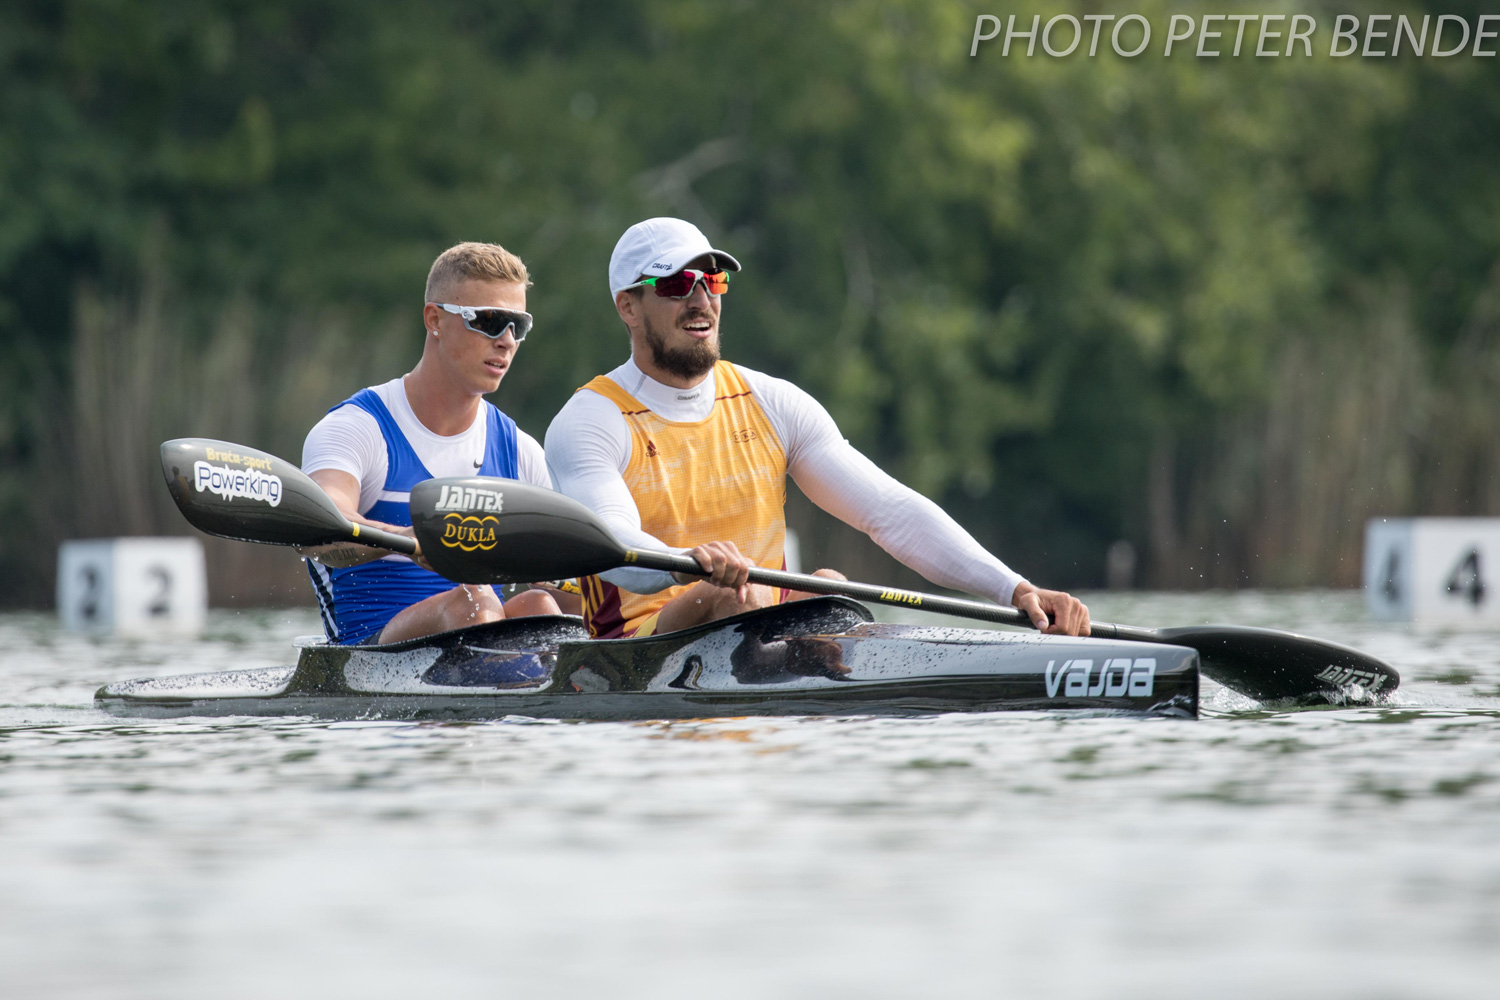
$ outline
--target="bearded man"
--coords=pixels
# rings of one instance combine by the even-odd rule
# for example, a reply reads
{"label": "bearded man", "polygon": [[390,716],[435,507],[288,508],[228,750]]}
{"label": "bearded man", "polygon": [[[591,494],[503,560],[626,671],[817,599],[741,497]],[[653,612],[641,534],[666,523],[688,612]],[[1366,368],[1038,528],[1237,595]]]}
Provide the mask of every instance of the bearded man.
{"label": "bearded man", "polygon": [[[593,637],[643,636],[692,626],[805,595],[747,583],[750,566],[783,569],[785,479],[789,473],[813,503],[864,532],[897,559],[935,583],[1020,608],[1045,633],[1088,634],[1088,609],[1067,593],[1038,589],[989,553],[936,504],[888,476],[846,441],[823,406],[794,384],[720,359],[720,319],[731,272],[741,271],[736,258],[712,247],[696,226],[676,218],[654,218],[634,225],[618,240],[609,265],[610,288],[618,315],[630,333],[631,358],[577,391],[553,420],[545,438],[546,459],[555,488],[591,508],[626,547],[688,553],[705,569],[707,580],[679,579],[665,572],[627,567],[583,579],[585,620]],[[817,574],[843,579],[826,568]]]}

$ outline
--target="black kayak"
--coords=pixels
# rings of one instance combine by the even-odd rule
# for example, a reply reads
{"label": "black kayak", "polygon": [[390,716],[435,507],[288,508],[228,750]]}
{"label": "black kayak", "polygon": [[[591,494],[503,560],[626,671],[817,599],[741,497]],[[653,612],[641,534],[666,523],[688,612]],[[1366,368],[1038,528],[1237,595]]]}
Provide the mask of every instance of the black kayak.
{"label": "black kayak", "polygon": [[875,623],[865,606],[845,598],[823,597],[767,608],[674,633],[632,639],[590,640],[580,620],[566,615],[513,619],[388,645],[304,647],[293,666],[121,681],[99,689],[95,704],[114,715],[141,717],[224,716],[307,716],[332,719],[495,719],[510,716],[578,720],[676,719],[756,715],[861,715],[902,716],[1010,710],[1072,710],[1197,718],[1200,658],[1194,648],[1146,642],[1039,635],[1035,633]]}

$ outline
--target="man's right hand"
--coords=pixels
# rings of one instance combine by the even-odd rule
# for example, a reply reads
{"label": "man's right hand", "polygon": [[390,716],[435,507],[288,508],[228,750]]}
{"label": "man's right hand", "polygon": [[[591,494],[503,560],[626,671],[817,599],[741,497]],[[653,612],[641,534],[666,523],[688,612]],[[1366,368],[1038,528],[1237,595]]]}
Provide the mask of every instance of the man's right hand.
{"label": "man's right hand", "polygon": [[[708,574],[707,582],[717,586],[735,590],[738,599],[742,604],[748,600],[748,575],[753,563],[741,553],[732,541],[716,541],[703,544],[693,548],[688,553]],[[696,583],[698,578],[673,573],[674,578],[680,583]]]}
{"label": "man's right hand", "polygon": [[1090,634],[1091,623],[1088,608],[1080,600],[1065,592],[1045,590],[1038,588],[1025,580],[1016,585],[1012,598],[1012,605],[1028,614],[1037,630],[1043,633],[1077,636],[1086,636]]}

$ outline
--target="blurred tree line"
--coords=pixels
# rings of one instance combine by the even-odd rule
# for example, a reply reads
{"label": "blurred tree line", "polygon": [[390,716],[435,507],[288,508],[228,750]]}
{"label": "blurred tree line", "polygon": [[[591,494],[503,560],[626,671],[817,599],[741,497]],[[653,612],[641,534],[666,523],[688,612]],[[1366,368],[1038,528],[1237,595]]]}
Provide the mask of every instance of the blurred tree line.
{"label": "blurred tree line", "polygon": [[[1102,583],[1106,546],[1125,538],[1141,553],[1142,583],[1167,587],[1356,583],[1364,518],[1414,513],[1500,514],[1500,439],[1492,432],[1500,353],[1500,59],[1289,59],[1142,57],[1003,58],[996,44],[968,57],[976,13],[999,11],[962,0],[720,0],[365,3],[354,0],[12,0],[0,19],[0,604],[47,604],[59,538],[185,531],[160,485],[155,445],[175,435],[219,436],[297,458],[306,428],[354,389],[404,372],[419,356],[421,288],[432,257],[458,239],[499,241],[529,262],[538,327],[495,400],[538,438],[569,392],[628,353],[606,286],[606,260],[621,230],[649,214],[686,216],[746,263],[724,316],[725,356],[797,381],[827,403],[849,438],[894,474],[944,503],[985,542],[1038,582],[1078,587]],[[305,600],[290,554],[215,542],[215,601]],[[793,497],[809,558],[868,577],[903,578],[869,546]],[[1210,8],[1145,0],[1135,6],[1163,34],[1170,13]],[[1380,12],[1476,14],[1480,5],[1453,0]],[[1023,20],[1096,5],[1012,3]],[[1302,4],[1323,23],[1366,4]]]}

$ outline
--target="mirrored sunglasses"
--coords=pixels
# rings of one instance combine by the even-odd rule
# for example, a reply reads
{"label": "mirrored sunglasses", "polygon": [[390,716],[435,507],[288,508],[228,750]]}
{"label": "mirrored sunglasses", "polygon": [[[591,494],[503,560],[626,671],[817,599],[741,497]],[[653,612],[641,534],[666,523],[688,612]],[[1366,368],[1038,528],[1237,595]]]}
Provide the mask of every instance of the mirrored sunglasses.
{"label": "mirrored sunglasses", "polygon": [[699,281],[703,282],[707,294],[715,296],[723,295],[729,287],[729,272],[721,269],[705,271],[689,269],[684,269],[672,275],[644,279],[629,287],[651,286],[658,296],[677,299],[685,298],[692,294],[694,288]]}

